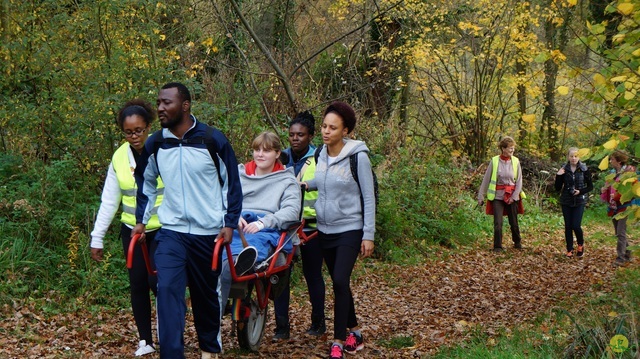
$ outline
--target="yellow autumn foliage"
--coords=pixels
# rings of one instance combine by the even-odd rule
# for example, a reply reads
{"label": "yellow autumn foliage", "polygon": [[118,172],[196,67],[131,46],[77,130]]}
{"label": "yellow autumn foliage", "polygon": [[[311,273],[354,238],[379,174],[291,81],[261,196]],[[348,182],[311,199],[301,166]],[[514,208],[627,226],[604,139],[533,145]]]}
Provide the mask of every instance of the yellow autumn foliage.
{"label": "yellow autumn foliage", "polygon": [[625,91],[624,98],[626,100],[630,100],[634,98],[635,97],[635,93],[631,91]]}
{"label": "yellow autumn foliage", "polygon": [[608,169],[609,161],[609,156],[605,156],[601,161],[598,167],[601,171]]}
{"label": "yellow autumn foliage", "polygon": [[602,85],[606,83],[606,80],[604,76],[599,73],[596,73],[593,77],[593,79],[596,85]]}
{"label": "yellow autumn foliage", "polygon": [[522,120],[526,123],[530,123],[528,124],[534,123],[536,118],[535,114],[524,114],[523,116],[522,114]]}
{"label": "yellow autumn foliage", "polygon": [[617,8],[618,12],[625,16],[629,15],[633,12],[634,8],[634,5],[631,3],[622,3],[617,6]]}
{"label": "yellow autumn foliage", "polygon": [[559,86],[557,89],[557,90],[559,94],[564,96],[568,94],[569,92],[569,88],[566,86]]}
{"label": "yellow autumn foliage", "polygon": [[588,156],[590,154],[591,150],[588,148],[580,148],[577,154],[579,158],[584,158]]}
{"label": "yellow autumn foliage", "polygon": [[608,150],[612,150],[612,149],[616,148],[619,143],[619,141],[615,139],[611,139],[604,144],[603,145],[604,148]]}

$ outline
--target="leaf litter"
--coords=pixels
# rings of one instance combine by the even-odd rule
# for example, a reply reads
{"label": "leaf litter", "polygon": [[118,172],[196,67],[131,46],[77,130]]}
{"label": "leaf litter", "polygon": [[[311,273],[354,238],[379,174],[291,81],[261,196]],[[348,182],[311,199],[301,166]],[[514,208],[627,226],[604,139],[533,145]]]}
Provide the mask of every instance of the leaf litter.
{"label": "leaf litter", "polygon": [[[563,244],[546,242],[520,250],[510,249],[501,254],[494,254],[484,245],[438,259],[430,259],[419,265],[412,266],[387,264],[374,261],[358,262],[352,286],[358,317],[365,339],[365,347],[360,357],[413,358],[434,354],[440,346],[459,343],[478,329],[490,335],[524,325],[559,303],[568,299],[582,301],[586,292],[608,292],[612,290],[615,271],[612,265],[614,249],[588,247],[583,259],[565,259],[560,248]],[[0,325],[0,358],[130,358],[137,345],[137,331],[129,308],[106,309],[95,316],[83,308],[71,313],[49,314],[39,313],[27,304],[4,305]],[[291,325],[291,339],[278,343],[271,343],[274,327],[273,302],[269,303],[268,321],[259,354],[239,351],[228,315],[224,317],[222,330],[225,353],[222,358],[323,358],[327,356],[333,333],[333,297],[328,279],[326,305],[327,333],[319,338],[303,334],[310,324],[310,304],[303,289],[293,291],[303,295],[292,299],[290,311]],[[188,311],[185,335],[185,353],[187,358],[200,358],[192,314]],[[414,345],[407,348],[391,348],[384,344],[397,337],[412,337]],[[144,357],[157,358],[159,354],[155,353]],[[305,288],[303,280],[297,285]]]}

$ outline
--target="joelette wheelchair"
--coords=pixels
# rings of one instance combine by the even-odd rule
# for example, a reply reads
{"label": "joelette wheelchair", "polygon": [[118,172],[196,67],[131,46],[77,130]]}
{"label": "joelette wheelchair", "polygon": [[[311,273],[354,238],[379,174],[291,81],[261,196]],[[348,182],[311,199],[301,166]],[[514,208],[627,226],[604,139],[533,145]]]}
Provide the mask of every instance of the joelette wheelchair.
{"label": "joelette wheelchair", "polygon": [[[280,233],[278,245],[274,247],[265,260],[258,262],[247,273],[240,275],[236,272],[233,255],[229,243],[223,248],[222,241],[218,241],[215,246],[212,258],[212,270],[217,271],[221,268],[223,261],[219,260],[222,249],[226,248],[226,254],[232,281],[228,300],[232,303],[228,306],[232,319],[232,325],[235,329],[239,346],[244,349],[252,351],[258,351],[264,334],[269,299],[274,299],[286,288],[289,277],[290,266],[299,245],[303,244],[317,235],[317,231],[305,227],[304,218]],[[134,249],[139,237],[137,234],[132,240],[128,249],[127,264],[128,269],[132,267]],[[141,242],[143,255],[149,274],[156,274],[150,263],[146,243]],[[292,250],[285,254],[282,249],[289,243],[293,243]],[[304,200],[304,187],[302,191]]]}

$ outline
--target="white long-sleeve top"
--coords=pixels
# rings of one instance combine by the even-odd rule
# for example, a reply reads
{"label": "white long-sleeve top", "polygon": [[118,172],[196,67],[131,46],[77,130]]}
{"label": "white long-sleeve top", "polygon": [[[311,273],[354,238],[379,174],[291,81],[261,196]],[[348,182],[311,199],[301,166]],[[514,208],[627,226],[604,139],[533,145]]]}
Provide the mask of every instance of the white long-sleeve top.
{"label": "white long-sleeve top", "polygon": [[[122,198],[122,194],[115,170],[112,163],[110,163],[102,193],[101,200],[101,204],[94,224],[94,228],[91,234],[91,248],[103,248],[103,239],[108,229],[120,206]],[[130,161],[135,167],[135,162],[131,153],[130,154]]]}

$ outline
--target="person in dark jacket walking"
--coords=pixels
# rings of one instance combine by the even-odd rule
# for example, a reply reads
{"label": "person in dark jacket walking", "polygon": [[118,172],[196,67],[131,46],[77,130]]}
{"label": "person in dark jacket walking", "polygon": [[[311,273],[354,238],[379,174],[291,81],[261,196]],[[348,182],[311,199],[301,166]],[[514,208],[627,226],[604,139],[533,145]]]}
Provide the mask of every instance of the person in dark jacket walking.
{"label": "person in dark jacket walking", "polygon": [[585,164],[580,161],[578,153],[578,148],[570,147],[567,153],[567,163],[560,168],[556,174],[555,181],[555,189],[561,192],[560,199],[564,221],[565,230],[566,250],[565,256],[569,258],[573,256],[573,235],[575,234],[577,243],[576,254],[577,257],[582,257],[584,253],[584,235],[581,227],[581,223],[586,203],[588,202],[588,193],[593,190],[592,178],[589,170]]}

